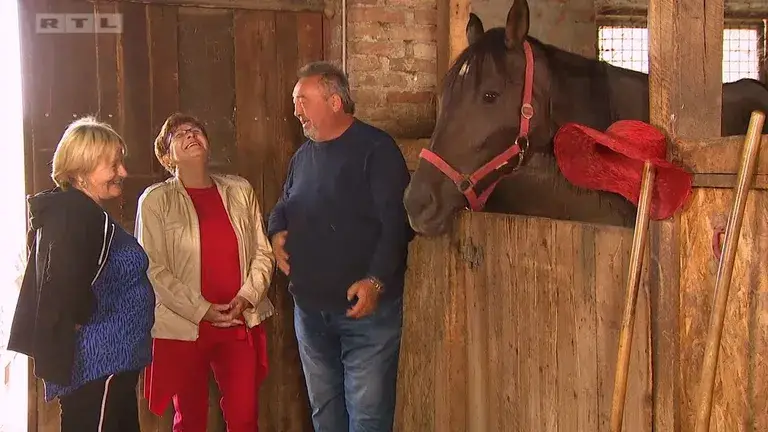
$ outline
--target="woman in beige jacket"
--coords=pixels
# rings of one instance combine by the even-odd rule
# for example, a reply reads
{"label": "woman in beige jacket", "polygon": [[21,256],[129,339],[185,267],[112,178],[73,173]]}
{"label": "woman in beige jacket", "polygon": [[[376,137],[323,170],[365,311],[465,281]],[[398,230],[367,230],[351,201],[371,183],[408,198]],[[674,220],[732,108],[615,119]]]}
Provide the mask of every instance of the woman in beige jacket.
{"label": "woman in beige jacket", "polygon": [[177,113],[167,119],[155,141],[155,152],[158,159],[173,176],[167,181],[150,186],[140,197],[136,222],[136,236],[150,257],[149,276],[157,297],[155,324],[153,328],[153,361],[146,371],[145,394],[154,413],[161,416],[171,399],[175,407],[174,431],[205,432],[208,412],[208,374],[211,368],[222,395],[221,405],[228,432],[253,432],[258,430],[258,389],[266,373],[266,340],[261,323],[274,313],[274,307],[266,296],[274,269],[274,256],[264,230],[260,207],[253,189],[247,180],[237,176],[212,174],[209,170],[209,144],[204,125],[193,117]]}

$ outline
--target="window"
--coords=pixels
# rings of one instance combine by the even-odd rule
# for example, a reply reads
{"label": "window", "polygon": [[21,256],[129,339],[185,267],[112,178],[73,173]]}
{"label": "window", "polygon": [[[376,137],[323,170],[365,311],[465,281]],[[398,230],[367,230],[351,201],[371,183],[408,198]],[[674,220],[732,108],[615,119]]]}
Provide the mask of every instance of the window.
{"label": "window", "polygon": [[[628,25],[626,23],[599,26],[598,34],[599,59],[607,62],[616,66],[648,73],[649,64],[648,55],[648,31],[646,27],[638,25]],[[759,60],[762,52],[761,45],[763,40],[762,27],[746,25],[728,26],[724,29],[723,42],[723,82],[731,82],[743,78],[759,79],[760,69]]]}

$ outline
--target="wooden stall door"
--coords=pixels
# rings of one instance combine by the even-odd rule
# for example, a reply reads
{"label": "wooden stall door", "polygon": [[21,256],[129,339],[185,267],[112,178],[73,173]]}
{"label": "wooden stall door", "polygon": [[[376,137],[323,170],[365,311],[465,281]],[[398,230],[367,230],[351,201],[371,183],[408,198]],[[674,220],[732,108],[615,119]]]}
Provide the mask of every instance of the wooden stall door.
{"label": "wooden stall door", "polygon": [[[610,430],[610,411],[618,343],[633,232],[629,229],[519,216],[463,212],[449,235],[431,239],[419,237],[411,244],[405,304],[403,344],[399,373],[396,431],[469,432],[502,431],[573,432]],[[647,270],[639,295],[632,348],[623,431],[644,432],[652,431],[650,317]]]}
{"label": "wooden stall door", "polygon": [[[50,162],[59,137],[70,121],[89,114],[113,125],[124,136],[128,146],[127,169],[129,173],[123,197],[110,204],[109,211],[129,232],[133,231],[137,199],[145,187],[167,176],[153,154],[153,140],[165,118],[177,109],[196,115],[206,123],[212,148],[212,163],[217,171],[242,174],[253,184],[265,215],[271,210],[279,195],[289,159],[302,140],[300,128],[292,114],[291,92],[298,68],[306,62],[323,59],[323,16],[319,11],[293,12],[166,6],[142,3],[71,0],[32,0],[20,2],[20,20],[22,31],[23,83],[27,192],[32,193],[51,187]],[[308,406],[293,332],[292,301],[285,288],[285,280],[278,274],[269,294],[279,313],[265,323],[271,371],[260,393],[260,423],[262,431],[310,431]],[[41,13],[94,13],[122,13],[123,33],[72,33],[40,34],[35,31],[35,15]],[[44,403],[42,382],[32,380],[30,401],[32,430],[58,431],[58,403]],[[142,432],[170,431],[172,406],[161,419],[148,412],[139,386]],[[211,385],[209,431],[223,431],[218,391]]]}

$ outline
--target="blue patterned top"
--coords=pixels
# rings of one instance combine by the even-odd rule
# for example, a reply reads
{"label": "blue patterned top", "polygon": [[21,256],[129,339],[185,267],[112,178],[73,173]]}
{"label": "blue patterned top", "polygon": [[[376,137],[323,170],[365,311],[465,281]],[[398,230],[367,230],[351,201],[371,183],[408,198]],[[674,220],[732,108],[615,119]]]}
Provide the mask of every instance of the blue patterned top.
{"label": "blue patterned top", "polygon": [[75,359],[72,374],[72,381],[69,386],[60,386],[49,382],[45,382],[45,398],[48,402],[59,396],[67,395],[87,382],[120,372],[141,369],[150,363],[152,346],[151,331],[154,321],[155,296],[147,275],[148,257],[135,238],[117,224],[106,265],[92,287],[96,300],[95,311],[89,322],[78,331],[75,344]]}

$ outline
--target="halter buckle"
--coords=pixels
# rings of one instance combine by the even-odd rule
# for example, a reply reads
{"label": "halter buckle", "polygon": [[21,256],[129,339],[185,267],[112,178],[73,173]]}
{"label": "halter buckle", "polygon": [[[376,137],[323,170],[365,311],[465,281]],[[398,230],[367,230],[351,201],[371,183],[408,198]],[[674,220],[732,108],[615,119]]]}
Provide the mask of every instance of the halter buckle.
{"label": "halter buckle", "polygon": [[529,146],[529,141],[527,136],[520,136],[516,138],[515,143],[519,148],[519,152],[517,156],[517,163],[514,169],[515,170],[519,169],[523,164],[525,156]]}
{"label": "halter buckle", "polygon": [[469,177],[465,175],[461,181],[456,183],[456,185],[459,191],[463,194],[465,194],[467,190],[468,190],[474,186],[474,184]]}

